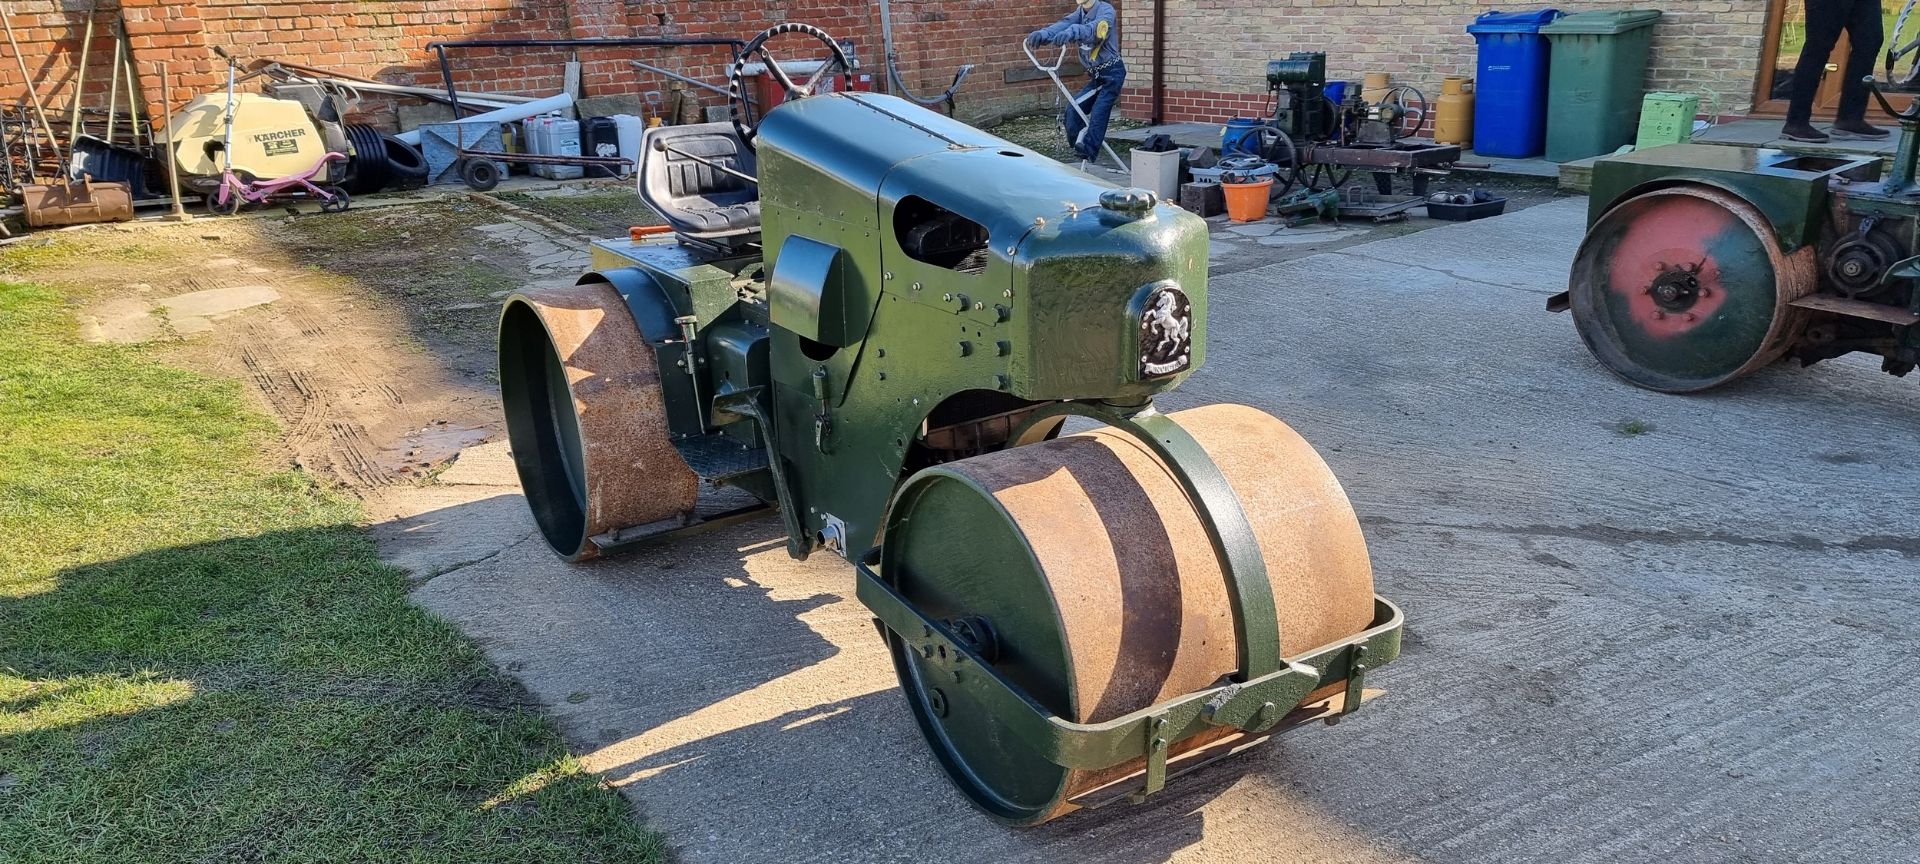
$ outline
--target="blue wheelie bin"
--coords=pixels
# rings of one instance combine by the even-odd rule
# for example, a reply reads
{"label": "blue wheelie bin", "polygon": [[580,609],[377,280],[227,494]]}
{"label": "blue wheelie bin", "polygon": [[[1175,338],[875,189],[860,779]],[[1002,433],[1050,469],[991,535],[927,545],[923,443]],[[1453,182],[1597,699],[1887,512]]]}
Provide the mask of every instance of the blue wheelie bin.
{"label": "blue wheelie bin", "polygon": [[1474,152],[1481,155],[1511,158],[1529,158],[1544,152],[1549,61],[1549,42],[1538,30],[1561,16],[1559,10],[1543,9],[1525,12],[1490,12],[1480,15],[1466,29],[1478,42],[1478,53],[1474,123]]}

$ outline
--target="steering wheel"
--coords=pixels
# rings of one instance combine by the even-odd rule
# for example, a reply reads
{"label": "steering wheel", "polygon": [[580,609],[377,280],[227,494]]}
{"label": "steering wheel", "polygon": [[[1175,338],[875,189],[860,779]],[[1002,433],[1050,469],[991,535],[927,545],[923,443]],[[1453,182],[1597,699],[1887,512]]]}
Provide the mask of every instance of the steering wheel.
{"label": "steering wheel", "polygon": [[[743,78],[745,64],[756,57],[783,89],[783,102],[816,95],[816,88],[830,78],[836,68],[839,74],[850,79],[852,64],[840,44],[824,31],[814,26],[800,23],[784,23],[765,30],[748,42],[731,68],[729,75],[729,106],[730,118],[742,145],[754,149],[758,120],[749,121],[745,82]],[[771,40],[787,33],[796,33],[811,37],[828,47],[829,57],[802,83],[796,84],[786,73],[765,44]]]}

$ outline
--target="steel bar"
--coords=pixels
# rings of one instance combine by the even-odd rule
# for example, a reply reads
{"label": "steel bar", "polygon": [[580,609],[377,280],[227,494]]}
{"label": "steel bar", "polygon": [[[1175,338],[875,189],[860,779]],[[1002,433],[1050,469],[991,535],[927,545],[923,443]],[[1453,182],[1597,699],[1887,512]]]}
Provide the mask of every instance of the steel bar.
{"label": "steel bar", "polygon": [[662,141],[655,140],[654,145],[655,149],[688,158],[751,183],[758,184],[758,178],[722,164],[671,146]]}
{"label": "steel bar", "polygon": [[[726,96],[732,96],[729,88],[714,85],[689,76],[637,60],[630,60],[631,65],[644,71],[652,72],[674,80],[693,85]],[[741,94],[751,106],[755,101],[749,94]]]}

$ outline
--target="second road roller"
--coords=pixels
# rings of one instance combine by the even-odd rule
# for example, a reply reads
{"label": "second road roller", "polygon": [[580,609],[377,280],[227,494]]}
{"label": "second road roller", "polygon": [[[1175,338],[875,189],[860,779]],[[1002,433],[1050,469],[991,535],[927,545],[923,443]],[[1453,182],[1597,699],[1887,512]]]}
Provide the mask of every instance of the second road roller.
{"label": "second road roller", "polygon": [[[1301,435],[1263,411],[1228,403],[1162,414],[1154,403],[1206,360],[1208,235],[1203,221],[1140,190],[1117,188],[900,98],[821,86],[852,67],[838,42],[812,26],[785,23],[751,39],[732,71],[733,121],[652,129],[645,135],[638,191],[672,232],[595,243],[595,270],[571,286],[510,296],[500,318],[500,388],[518,474],[542,535],[560,556],[579,562],[633,543],[777,508],[792,556],[843,556],[889,650],[910,710],[949,777],[978,807],[1009,824],[1037,824],[1080,808],[1150,796],[1175,775],[1312,720],[1332,721],[1359,708],[1366,675],[1399,654],[1402,613],[1375,592],[1361,527],[1336,477]],[[779,105],[756,117],[742,98],[746,61],[758,62],[786,91]],[[827,57],[802,81],[787,75],[784,59]]]}
{"label": "second road roller", "polygon": [[1879,355],[1883,371],[1903,377],[1920,365],[1920,184],[1920,99],[1898,112],[1868,78],[1877,102],[1901,124],[1898,144],[1889,167],[1877,154],[1816,154],[1699,144],[1673,144],[1600,159],[1593,166],[1588,231],[1576,255],[1567,292],[1549,298],[1549,311],[1571,311],[1580,336],[1602,365],[1630,383],[1653,390],[1679,393],[1709,390],[1783,359],[1807,365],[1857,352]]}

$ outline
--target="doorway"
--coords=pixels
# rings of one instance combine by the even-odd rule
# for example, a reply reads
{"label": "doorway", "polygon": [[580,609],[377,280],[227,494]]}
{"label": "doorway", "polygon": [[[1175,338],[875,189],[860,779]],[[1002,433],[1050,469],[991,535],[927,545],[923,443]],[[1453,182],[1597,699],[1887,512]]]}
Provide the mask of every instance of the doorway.
{"label": "doorway", "polygon": [[[1756,80],[1753,115],[1783,117],[1788,110],[1793,81],[1805,41],[1805,0],[1768,0],[1768,22],[1763,41],[1763,52]],[[1831,121],[1838,103],[1843,69],[1851,50],[1847,38],[1843,33],[1824,67],[1813,105],[1813,119]],[[1882,0],[1883,28],[1888,44],[1894,39],[1895,24],[1905,0]],[[1902,41],[1911,40],[1920,26],[1920,9],[1910,16]],[[1889,94],[1889,101],[1898,109],[1904,109],[1914,96]],[[1881,114],[1876,104],[1870,101],[1868,111],[1869,123]],[[1877,60],[1875,74],[1883,76]]]}

